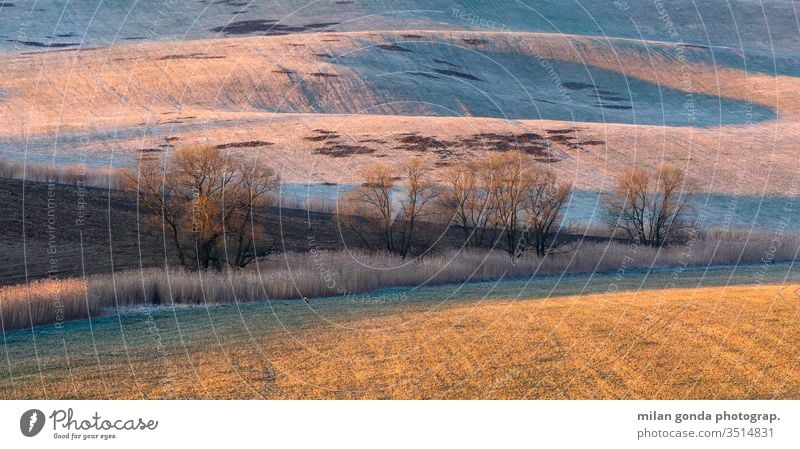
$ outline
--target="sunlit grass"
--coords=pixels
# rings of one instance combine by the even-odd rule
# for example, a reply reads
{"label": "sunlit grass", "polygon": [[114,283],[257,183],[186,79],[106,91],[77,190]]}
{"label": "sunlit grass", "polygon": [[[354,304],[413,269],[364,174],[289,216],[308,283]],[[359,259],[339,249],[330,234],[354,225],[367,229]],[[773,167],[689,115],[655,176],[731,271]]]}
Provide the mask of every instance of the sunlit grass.
{"label": "sunlit grass", "polygon": [[143,309],[115,317],[67,324],[61,330],[51,326],[36,330],[35,343],[29,330],[5,335],[6,361],[0,373],[0,397],[9,398],[606,398],[800,398],[800,350],[795,343],[800,339],[798,281],[784,266],[775,266],[768,272],[771,283],[790,278],[791,285],[707,286],[751,281],[760,268],[686,271],[674,279],[674,272],[628,275],[621,282],[611,276],[552,278],[527,283],[523,281],[382,291],[361,299],[383,299],[375,302],[333,298],[329,300],[260,303],[237,306]]}

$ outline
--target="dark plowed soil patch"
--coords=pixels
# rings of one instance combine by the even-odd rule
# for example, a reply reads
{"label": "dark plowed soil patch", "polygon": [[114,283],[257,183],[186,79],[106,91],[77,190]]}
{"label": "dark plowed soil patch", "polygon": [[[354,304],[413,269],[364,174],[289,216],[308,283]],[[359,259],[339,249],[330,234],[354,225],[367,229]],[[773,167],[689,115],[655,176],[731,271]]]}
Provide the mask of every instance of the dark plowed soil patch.
{"label": "dark plowed soil patch", "polygon": [[577,82],[565,82],[561,84],[566,88],[572,90],[595,89],[597,89],[595,85]]}
{"label": "dark plowed soil patch", "polygon": [[316,153],[332,157],[343,157],[368,154],[376,153],[376,150],[367,146],[351,145],[339,143],[330,143],[316,150]]}
{"label": "dark plowed soil patch", "polygon": [[462,43],[463,42],[469,45],[481,45],[485,43],[485,41],[481,39],[469,38],[467,39],[462,39]]}
{"label": "dark plowed soil patch", "polygon": [[328,78],[339,77],[339,75],[338,74],[319,72],[314,72],[309,74],[312,76]]}
{"label": "dark plowed soil patch", "polygon": [[433,79],[439,79],[439,77],[425,72],[417,72],[413,71],[415,72],[406,72],[407,74],[415,76],[419,76],[428,78]]}
{"label": "dark plowed soil patch", "polygon": [[157,59],[159,60],[171,60],[194,59],[225,59],[225,56],[221,56],[207,55],[203,53],[193,53],[189,54],[184,54],[182,55],[178,54],[168,55]]}
{"label": "dark plowed soil patch", "polygon": [[590,97],[594,97],[598,100],[607,101],[621,102],[619,101],[628,101],[628,99],[623,97],[607,95],[605,95],[589,94]]}
{"label": "dark plowed soil patch", "polygon": [[164,139],[168,142],[175,142],[180,140],[180,138],[175,136],[169,136],[171,137],[167,137]]}
{"label": "dark plowed soil patch", "polygon": [[339,22],[321,22],[319,23],[312,23],[304,25],[306,28],[315,29],[326,28],[335,26],[339,24]]}
{"label": "dark plowed soil patch", "polygon": [[533,132],[519,134],[481,133],[464,138],[461,142],[469,148],[476,148],[488,151],[504,152],[509,151],[520,151],[533,156],[536,161],[540,162],[551,163],[562,160],[551,152],[551,143],[554,137],[561,137],[565,140],[559,143],[565,143],[573,138],[562,135],[546,137]]}
{"label": "dark plowed soil patch", "polygon": [[575,128],[568,128],[566,129],[550,129],[546,130],[548,133],[553,134],[567,134],[576,132],[579,129]]}
{"label": "dark plowed soil patch", "polygon": [[380,139],[364,139],[359,141],[361,143],[371,143],[386,144],[387,142],[386,140]]}
{"label": "dark plowed soil patch", "polygon": [[273,70],[270,72],[274,73],[283,74],[291,74],[296,73],[290,70]]}
{"label": "dark plowed soil patch", "polygon": [[574,140],[575,138],[571,136],[560,134],[556,135],[548,136],[548,140],[552,142],[565,143]]}
{"label": "dark plowed soil patch", "polygon": [[139,149],[138,151],[143,154],[150,153],[160,153],[164,151],[163,149],[159,148],[141,148],[143,149]]}
{"label": "dark plowed soil patch", "polygon": [[324,58],[331,58],[332,56],[328,54],[322,53],[313,53],[314,56]]}
{"label": "dark plowed soil patch", "polygon": [[616,92],[599,89],[595,89],[594,91],[596,94],[603,95],[611,95],[616,96],[621,95]]}
{"label": "dark plowed soil patch", "polygon": [[[420,152],[430,151],[436,154],[443,160],[447,160],[455,158],[461,149],[476,149],[496,152],[521,151],[534,157],[536,161],[548,163],[557,162],[562,160],[552,153],[550,138],[531,132],[519,134],[481,133],[462,138],[457,141],[446,141],[430,136],[424,136],[414,133],[404,134],[398,141],[403,144],[394,148],[402,150]],[[575,144],[571,142],[573,138],[565,136],[555,136],[560,137],[559,142],[569,146]]]}
{"label": "dark plowed soil patch", "polygon": [[530,132],[528,133],[519,134],[483,133],[475,134],[470,139],[464,140],[471,143],[476,142],[501,140],[499,141],[507,141],[510,139],[523,142],[540,141],[545,140],[545,137],[537,133]]}
{"label": "dark plowed soil patch", "polygon": [[209,31],[225,33],[227,35],[238,35],[268,32],[274,29],[278,20],[274,19],[255,19],[253,20],[246,20],[233,22],[219,27],[213,28]]}
{"label": "dark plowed soil patch", "polygon": [[490,151],[498,151],[502,152],[515,150],[519,150],[526,146],[540,148],[545,148],[549,145],[547,139],[538,133],[529,132],[531,133],[513,134],[487,133],[479,133],[463,139],[462,142],[471,147],[483,149]]}
{"label": "dark plowed soil patch", "polygon": [[239,7],[246,6],[250,3],[246,2],[231,0],[218,0],[213,3],[214,4],[222,4],[230,6]]}
{"label": "dark plowed soil patch", "polygon": [[413,40],[422,39],[423,37],[423,36],[415,34],[404,34],[400,36],[406,39],[415,39]]}
{"label": "dark plowed soil patch", "polygon": [[339,138],[340,136],[336,134],[323,134],[325,135],[303,137],[305,138],[302,138],[307,141],[318,142],[335,139]]}
{"label": "dark plowed soil patch", "polygon": [[256,140],[257,141],[250,141],[236,142],[221,144],[216,146],[217,149],[242,148],[252,148],[256,147],[269,146],[273,145],[273,143],[264,141],[260,141]]}
{"label": "dark plowed soil patch", "polygon": [[[322,129],[313,129],[317,136],[312,136],[304,137],[304,140],[314,142],[325,142],[324,146],[315,150],[315,153],[332,157],[342,157],[369,154],[374,154],[376,150],[367,146],[361,145],[355,145],[339,142],[338,140],[341,136],[334,131]],[[366,139],[359,143],[375,141],[378,142],[378,140]]]}
{"label": "dark plowed soil patch", "polygon": [[604,145],[605,143],[604,141],[594,140],[589,140],[585,141],[581,141],[580,144],[583,145]]}
{"label": "dark plowed soil patch", "polygon": [[397,45],[393,44],[378,44],[377,47],[387,51],[404,52],[412,53],[413,51]]}
{"label": "dark plowed soil patch", "polygon": [[433,61],[437,63],[446,65],[457,68],[460,68],[460,66],[449,62],[444,60],[438,59],[434,59]]}
{"label": "dark plowed soil patch", "polygon": [[476,81],[483,81],[483,80],[473,75],[453,70],[445,69],[434,69],[434,71],[440,74],[455,77]]}
{"label": "dark plowed soil patch", "polygon": [[33,41],[27,41],[10,39],[6,41],[8,42],[17,43],[28,46],[44,48],[63,48],[79,46],[79,43],[44,43]]}
{"label": "dark plowed soil patch", "polygon": [[629,110],[633,108],[631,106],[621,105],[614,105],[600,104],[596,104],[593,106],[606,109],[621,110]]}
{"label": "dark plowed soil patch", "polygon": [[422,136],[415,133],[410,133],[397,140],[404,145],[402,145],[395,148],[408,151],[423,152],[430,150],[435,151],[440,151],[456,144],[455,142],[443,141],[433,137],[427,136]]}
{"label": "dark plowed soil patch", "polygon": [[279,20],[271,19],[257,19],[253,20],[248,20],[238,21],[219,27],[211,28],[210,31],[227,35],[246,35],[250,34],[271,35],[283,35],[321,29],[337,25],[339,22],[331,22],[311,23],[303,25],[295,26],[286,25],[277,23]]}

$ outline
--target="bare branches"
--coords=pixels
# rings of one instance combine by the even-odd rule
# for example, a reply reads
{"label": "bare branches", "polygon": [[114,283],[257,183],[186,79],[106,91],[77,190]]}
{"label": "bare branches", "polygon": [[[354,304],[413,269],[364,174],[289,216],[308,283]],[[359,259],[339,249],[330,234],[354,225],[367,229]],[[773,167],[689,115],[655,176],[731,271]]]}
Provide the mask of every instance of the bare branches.
{"label": "bare branches", "polygon": [[619,173],[615,190],[604,197],[607,208],[607,221],[612,228],[621,230],[633,242],[651,246],[661,246],[679,238],[681,234],[689,228],[686,218],[690,213],[690,200],[696,189],[695,184],[687,178],[682,170],[671,166],[663,166],[658,170],[647,170],[635,167],[627,167]]}
{"label": "bare branches", "polygon": [[529,245],[534,247],[537,256],[542,257],[559,245],[558,239],[553,238],[554,230],[562,225],[564,208],[569,201],[573,192],[572,184],[558,184],[556,176],[551,170],[542,169],[534,172],[531,178],[530,185],[523,205],[526,217],[526,235]]}
{"label": "bare branches", "polygon": [[266,211],[267,194],[278,185],[278,179],[273,170],[250,161],[230,157],[214,147],[190,147],[177,150],[171,158],[154,161],[143,161],[138,170],[127,175],[125,185],[128,190],[136,192],[142,205],[161,221],[163,231],[170,236],[177,252],[180,264],[189,268],[206,269],[212,266],[219,268],[224,264],[242,267],[267,255],[275,247],[261,244],[265,241],[265,228],[255,219],[257,210]]}
{"label": "bare branches", "polygon": [[487,225],[495,230],[496,238],[506,237],[506,248],[509,254],[515,257],[519,249],[521,220],[527,193],[531,185],[531,179],[534,169],[532,162],[523,152],[512,152],[488,156],[483,174],[484,182],[490,198],[489,203]]}
{"label": "bare branches", "polygon": [[481,180],[482,165],[475,162],[462,162],[452,166],[444,172],[442,184],[440,191],[440,205],[445,216],[449,216],[451,222],[462,229],[464,236],[464,244],[479,247],[483,246],[485,235],[487,218],[489,214],[490,195]]}
{"label": "bare branches", "polygon": [[397,254],[404,258],[409,254],[424,252],[422,241],[426,234],[419,229],[423,223],[429,228],[442,220],[461,230],[464,245],[479,247],[501,243],[513,258],[519,257],[528,247],[534,247],[537,255],[543,256],[558,243],[551,237],[562,224],[562,212],[572,193],[572,186],[558,184],[555,175],[548,169],[533,163],[529,156],[517,151],[492,155],[483,160],[455,164],[445,171],[440,185],[430,179],[430,169],[418,158],[401,165],[394,173],[387,165],[380,164],[363,173],[365,181],[361,187],[343,197],[340,206],[340,222],[357,236],[367,248],[374,248],[373,240],[376,234],[387,252]]}
{"label": "bare branches", "polygon": [[370,234],[377,232],[386,251],[406,258],[418,242],[420,223],[426,220],[430,220],[436,212],[434,200],[438,197],[439,188],[429,178],[430,169],[421,160],[413,159],[399,167],[398,178],[403,181],[399,184],[390,167],[384,164],[373,165],[362,173],[365,181],[361,186],[343,197],[339,215],[340,223],[355,233],[368,248],[372,248]]}

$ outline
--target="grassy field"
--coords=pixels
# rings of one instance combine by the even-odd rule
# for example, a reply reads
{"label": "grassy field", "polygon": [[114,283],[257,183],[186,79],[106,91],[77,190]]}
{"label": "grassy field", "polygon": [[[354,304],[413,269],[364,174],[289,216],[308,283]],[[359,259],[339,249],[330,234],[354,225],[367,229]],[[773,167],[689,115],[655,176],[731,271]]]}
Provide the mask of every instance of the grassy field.
{"label": "grassy field", "polygon": [[353,299],[333,298],[304,302],[278,301],[235,306],[136,309],[121,315],[5,334],[0,372],[0,398],[582,398],[799,398],[800,318],[800,277],[790,264],[702,270],[619,273],[615,275],[541,278],[534,281],[512,281],[386,290]]}
{"label": "grassy field", "polygon": [[[0,178],[0,198],[0,398],[800,398],[798,331],[800,276],[791,264],[745,265],[752,262],[797,260],[795,200],[800,196],[797,156],[800,139],[800,76],[795,2],[784,0],[633,2],[539,0],[532,5],[467,0],[347,1],[198,2],[167,5],[155,0],[38,6],[37,0],[0,1]],[[543,264],[530,257],[510,268],[505,255],[468,254],[453,261],[443,252],[411,262],[332,251],[359,249],[358,237],[340,227],[330,202],[297,198],[265,210],[264,227],[282,254],[237,275],[157,271],[175,257],[162,229],[143,225],[137,200],[104,187],[105,174],[196,145],[212,146],[272,167],[286,185],[345,188],[363,183],[361,172],[379,162],[395,167],[415,157],[432,168],[432,181],[441,181],[447,166],[518,148],[586,195],[579,225],[600,231],[603,208],[598,194],[611,189],[621,167],[675,165],[697,184],[697,225],[742,228],[737,239],[709,238],[636,254],[630,246],[595,233]],[[420,234],[440,235],[442,248],[454,247],[461,235],[430,222]],[[534,274],[534,280],[444,284]],[[744,212],[759,219],[759,231],[735,218]],[[318,213],[291,208],[310,202],[326,206]]]}
{"label": "grassy field", "polygon": [[[273,166],[287,182],[357,183],[358,168],[380,161],[395,164],[417,155],[437,168],[509,147],[547,146],[549,165],[581,189],[607,188],[609,174],[632,162],[653,166],[666,162],[680,166],[702,182],[703,192],[760,195],[764,193],[795,195],[794,150],[799,137],[798,78],[790,74],[797,65],[794,55],[776,60],[754,55],[744,60],[735,49],[683,47],[672,43],[526,32],[502,33],[484,30],[448,31],[422,29],[413,31],[345,32],[260,37],[235,35],[173,44],[146,42],[97,49],[0,54],[0,91],[8,93],[0,101],[0,113],[6,123],[0,130],[0,153],[11,159],[64,163],[73,162],[120,166],[179,147],[201,143],[236,148]],[[61,135],[64,142],[53,152],[52,135]],[[771,176],[752,177],[741,162],[751,169]],[[691,118],[685,106],[691,98]]]}

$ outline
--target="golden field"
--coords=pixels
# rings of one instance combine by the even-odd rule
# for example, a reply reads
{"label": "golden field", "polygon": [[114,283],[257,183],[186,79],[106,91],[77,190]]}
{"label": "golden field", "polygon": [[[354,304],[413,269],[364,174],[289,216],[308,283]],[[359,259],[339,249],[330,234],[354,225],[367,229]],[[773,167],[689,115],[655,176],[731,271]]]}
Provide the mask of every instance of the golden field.
{"label": "golden field", "polygon": [[[800,284],[662,289],[560,297],[547,296],[539,300],[496,299],[434,304],[427,302],[380,307],[381,313],[343,313],[334,318],[318,314],[322,309],[285,316],[265,305],[263,313],[278,318],[278,325],[252,322],[231,333],[229,323],[209,310],[192,312],[198,316],[219,317],[209,327],[195,328],[182,318],[177,334],[162,332],[182,314],[154,318],[147,313],[121,337],[125,343],[111,342],[102,325],[92,332],[74,329],[61,341],[57,330],[49,330],[39,353],[48,355],[27,362],[27,374],[2,378],[0,396],[7,398],[353,398],[586,399],[711,399],[800,398],[800,326],[796,325],[800,314]],[[74,354],[70,341],[96,336],[95,349],[64,363],[63,354]],[[129,323],[123,314],[119,325]]]}

